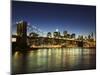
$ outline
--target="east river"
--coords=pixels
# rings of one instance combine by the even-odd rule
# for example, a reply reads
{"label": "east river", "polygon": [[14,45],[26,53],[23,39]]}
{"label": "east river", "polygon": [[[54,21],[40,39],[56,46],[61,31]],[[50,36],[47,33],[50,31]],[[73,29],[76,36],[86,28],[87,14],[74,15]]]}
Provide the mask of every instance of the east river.
{"label": "east river", "polygon": [[91,49],[87,48],[89,49],[83,48],[53,48],[49,49],[45,49],[29,50],[25,52],[17,51],[15,51],[12,55],[12,73],[15,74],[19,74],[32,73],[47,72],[63,71],[67,71],[80,70],[95,69],[96,67],[96,49],[91,48],[93,49]]}

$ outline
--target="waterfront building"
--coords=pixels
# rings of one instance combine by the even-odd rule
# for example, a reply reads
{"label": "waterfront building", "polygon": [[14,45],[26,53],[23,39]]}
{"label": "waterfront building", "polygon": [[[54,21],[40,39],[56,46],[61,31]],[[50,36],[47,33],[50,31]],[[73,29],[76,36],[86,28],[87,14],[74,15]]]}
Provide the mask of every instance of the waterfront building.
{"label": "waterfront building", "polygon": [[53,36],[52,35],[51,32],[48,32],[47,34],[47,38],[48,36],[49,38]]}
{"label": "waterfront building", "polygon": [[71,36],[70,34],[69,34],[67,34],[67,38],[69,38],[70,40]]}
{"label": "waterfront building", "polygon": [[71,38],[74,38],[75,40],[75,33],[73,33],[72,35],[71,33]]}
{"label": "waterfront building", "polygon": [[63,34],[64,38],[67,38],[67,31],[64,31]]}
{"label": "waterfront building", "polygon": [[54,32],[53,34],[54,38],[59,38],[60,36],[60,32]]}

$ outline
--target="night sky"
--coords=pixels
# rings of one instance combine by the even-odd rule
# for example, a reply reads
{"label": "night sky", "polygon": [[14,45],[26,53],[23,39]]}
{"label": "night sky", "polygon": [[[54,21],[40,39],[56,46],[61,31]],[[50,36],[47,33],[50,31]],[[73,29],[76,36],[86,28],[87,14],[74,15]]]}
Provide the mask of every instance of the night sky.
{"label": "night sky", "polygon": [[52,4],[44,3],[28,2],[13,1],[12,4],[12,33],[14,34],[16,31],[16,22],[19,22],[20,20],[24,20],[28,22],[29,23],[31,24],[29,25],[33,25],[37,27],[43,31],[45,33],[49,32],[53,32],[56,31],[57,28],[61,33],[65,30],[67,30],[69,34],[75,33],[77,35],[87,35],[91,33],[92,31],[95,35],[96,21],[96,6],[86,6],[76,5],[60,4]]}

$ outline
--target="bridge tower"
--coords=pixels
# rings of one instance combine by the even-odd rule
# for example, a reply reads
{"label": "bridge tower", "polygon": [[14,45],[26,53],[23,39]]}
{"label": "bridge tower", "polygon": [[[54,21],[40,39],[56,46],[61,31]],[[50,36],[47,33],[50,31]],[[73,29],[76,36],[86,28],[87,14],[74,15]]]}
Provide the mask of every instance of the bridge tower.
{"label": "bridge tower", "polygon": [[21,21],[17,23],[17,40],[16,38],[17,46],[20,47],[22,49],[27,47],[27,22],[25,21]]}

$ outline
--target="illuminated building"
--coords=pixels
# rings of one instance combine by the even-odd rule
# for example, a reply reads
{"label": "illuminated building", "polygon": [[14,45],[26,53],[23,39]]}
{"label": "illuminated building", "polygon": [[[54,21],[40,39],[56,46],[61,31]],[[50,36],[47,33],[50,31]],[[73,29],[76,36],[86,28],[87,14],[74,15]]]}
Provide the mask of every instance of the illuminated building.
{"label": "illuminated building", "polygon": [[63,34],[66,39],[67,37],[67,31],[64,31]]}
{"label": "illuminated building", "polygon": [[53,34],[54,38],[59,38],[60,36],[60,32],[54,32]]}
{"label": "illuminated building", "polygon": [[72,35],[71,33],[71,38],[75,38],[75,33],[73,33]]}
{"label": "illuminated building", "polygon": [[48,36],[49,38],[53,36],[52,35],[51,32],[48,32],[47,34],[47,38]]}

